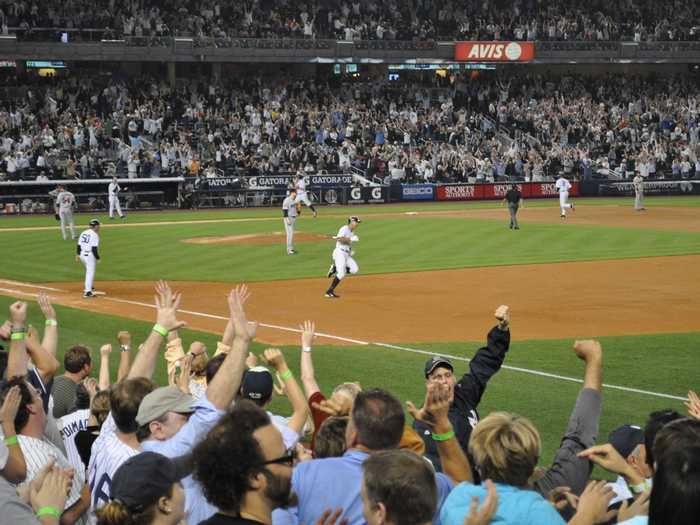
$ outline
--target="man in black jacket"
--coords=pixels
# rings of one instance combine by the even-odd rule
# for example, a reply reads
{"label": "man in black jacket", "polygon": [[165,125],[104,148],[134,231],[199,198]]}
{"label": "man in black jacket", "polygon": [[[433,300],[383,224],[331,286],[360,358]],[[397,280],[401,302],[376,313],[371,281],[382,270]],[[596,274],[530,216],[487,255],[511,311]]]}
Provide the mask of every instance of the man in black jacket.
{"label": "man in black jacket", "polygon": [[[501,368],[510,345],[510,335],[509,328],[510,316],[509,307],[502,305],[497,308],[495,316],[499,324],[491,329],[487,337],[487,346],[480,348],[469,363],[469,370],[458,382],[455,378],[453,365],[448,359],[438,356],[431,358],[425,365],[426,386],[433,382],[446,383],[452,387],[452,398],[448,416],[458,440],[466,454],[470,436],[479,419],[477,408],[489,380]],[[437,448],[430,427],[418,421],[414,421],[413,427],[424,441],[426,448],[425,456],[431,460],[437,471],[441,470]]]}

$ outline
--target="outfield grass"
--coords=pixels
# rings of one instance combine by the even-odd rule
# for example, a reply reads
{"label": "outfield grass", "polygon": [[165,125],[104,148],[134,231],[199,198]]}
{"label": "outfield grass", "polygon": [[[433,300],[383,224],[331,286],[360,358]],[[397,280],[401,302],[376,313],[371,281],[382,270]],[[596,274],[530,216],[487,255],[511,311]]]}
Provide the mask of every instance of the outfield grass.
{"label": "outfield grass", "polygon": [[[139,223],[157,221],[195,221],[252,218],[280,218],[280,211],[276,208],[238,208],[228,209],[203,210],[195,212],[188,210],[174,210],[143,212],[128,212],[127,223]],[[319,215],[345,215],[349,214],[376,215],[391,213],[402,213],[408,211],[442,211],[472,209],[486,209],[502,207],[501,201],[477,201],[473,202],[424,202],[396,203],[388,205],[338,206],[319,206]],[[4,216],[0,215],[0,228],[55,226],[58,224],[51,215],[22,215]],[[645,207],[661,206],[666,207],[700,207],[700,197],[692,196],[678,196],[674,197],[645,197]],[[633,198],[573,198],[573,202],[588,206],[604,206],[617,205],[632,207]],[[86,225],[94,216],[106,223],[110,221],[106,212],[88,213],[88,212],[76,214],[76,224]],[[557,209],[557,201],[553,199],[533,199],[527,201],[527,207],[547,208]],[[305,207],[304,213],[309,214]],[[119,222],[118,218],[113,222]]]}
{"label": "outfield grass", "polygon": [[[378,214],[357,229],[361,241],[354,246],[362,274],[374,274],[472,267],[696,254],[700,252],[700,232],[646,230],[565,224],[529,224],[515,235],[504,226],[504,220],[472,219],[451,216],[406,218]],[[282,220],[255,220],[247,222],[201,223],[142,226],[135,228],[106,228],[102,230],[100,250],[103,259],[97,269],[97,280],[194,280],[230,282],[309,278],[324,276],[335,241],[298,243],[299,257],[286,257],[282,236],[276,245],[207,245],[182,243],[185,239],[203,236],[226,236],[283,231]],[[0,232],[0,237],[16,264],[3,264],[2,277],[33,282],[79,281],[83,279],[83,266],[74,262],[75,246],[72,241],[63,241],[56,231]],[[321,216],[317,219],[303,218],[297,222],[298,231],[333,236],[342,224],[340,219]],[[207,214],[193,213],[186,216],[195,219]]]}
{"label": "outfield grass", "polygon": [[[694,383],[700,333],[601,338],[605,353],[605,382],[683,396],[688,388],[700,386]],[[403,401],[421,402],[425,391],[422,372],[426,356],[373,346],[319,346],[314,348],[314,363],[319,384],[326,393],[341,381],[358,380],[366,387],[377,386],[387,389]],[[574,383],[503,369],[490,383],[480,406],[481,417],[495,410],[507,410],[530,417],[541,433],[543,440],[542,464],[549,462],[558,445],[580,386]],[[130,330],[134,337],[134,346],[145,339],[153,323],[134,321],[58,306],[60,337],[59,351],[61,355],[69,345],[80,343],[86,344],[93,349],[93,375],[98,375],[98,348],[107,341],[116,345],[115,334],[122,329]],[[516,341],[512,346],[505,365],[525,367],[578,378],[583,376],[583,365],[571,351],[571,340],[553,341]],[[610,430],[622,423],[643,424],[650,411],[667,408],[683,411],[682,402],[605,388],[599,440],[604,441]],[[420,349],[470,358],[482,342],[414,345]],[[218,339],[214,334],[184,330],[180,332],[186,345],[194,339],[201,340],[212,350]],[[281,347],[295,375],[299,376],[299,347]],[[43,321],[38,306],[30,303],[30,322],[40,327]],[[286,399],[276,399],[271,409],[277,413],[288,414],[290,409]],[[166,383],[165,360],[160,360],[154,377],[161,385]],[[118,363],[118,351],[112,354],[111,371],[114,380]],[[0,311],[5,312],[13,299],[0,296]],[[456,373],[467,369],[467,363],[456,361]],[[260,353],[264,347],[254,343],[253,352]]]}

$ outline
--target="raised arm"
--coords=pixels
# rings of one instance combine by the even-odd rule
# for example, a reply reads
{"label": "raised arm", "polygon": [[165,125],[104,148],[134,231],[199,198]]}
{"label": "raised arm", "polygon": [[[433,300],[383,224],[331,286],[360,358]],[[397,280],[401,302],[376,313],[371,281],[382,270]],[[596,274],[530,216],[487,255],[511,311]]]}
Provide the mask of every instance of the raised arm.
{"label": "raised arm", "polygon": [[107,390],[111,387],[110,370],[110,357],[112,350],[112,344],[106,344],[101,346],[100,351],[99,385],[99,390]]}
{"label": "raised arm", "polygon": [[478,405],[490,378],[499,371],[503,363],[510,344],[510,311],[508,306],[500,305],[494,314],[499,324],[491,329],[487,336],[487,345],[479,349],[469,364],[469,370],[459,381],[455,387],[455,404],[458,408],[462,405],[466,405],[470,409]]}
{"label": "raised arm", "polygon": [[410,401],[406,402],[408,411],[415,419],[431,427],[433,440],[435,441],[443,470],[452,480],[458,483],[463,481],[474,482],[469,461],[462,448],[456,436],[448,417],[448,413],[450,405],[450,392],[448,387],[435,383],[428,384],[424,406],[419,410]]}
{"label": "raised arm", "polygon": [[301,373],[300,377],[307,400],[315,393],[321,391],[316,379],[312,356],[312,343],[315,336],[315,323],[311,321],[306,321],[299,327],[302,331],[301,340],[302,351],[301,352]]}
{"label": "raised arm", "polygon": [[263,356],[266,362],[275,368],[283,382],[289,400],[292,406],[293,413],[287,425],[298,434],[301,434],[308,415],[308,411],[307,404],[302,391],[289,368],[281,351],[273,348],[265,349]]}
{"label": "raised arm", "polygon": [[43,382],[47,384],[58,369],[60,365],[57,359],[43,347],[39,340],[37,331],[30,325],[27,330],[26,345],[27,352],[37,371],[40,375]]}
{"label": "raised arm", "polygon": [[127,331],[121,331],[117,334],[117,338],[120,344],[120,359],[117,376],[117,383],[121,382],[128,374],[131,361],[131,355],[132,341],[131,334]]}
{"label": "raised arm", "polygon": [[21,395],[19,386],[15,385],[8,390],[4,397],[0,411],[0,423],[9,454],[5,468],[0,470],[0,474],[10,482],[16,484],[21,483],[25,479],[27,472],[26,463],[21,449],[17,440],[15,422],[21,399]]}
{"label": "raised arm", "polygon": [[27,328],[26,324],[27,308],[27,303],[22,301],[18,301],[9,306],[10,320],[10,350],[8,358],[7,373],[8,378],[16,376],[25,376],[28,371],[28,356],[26,346],[26,340]]}
{"label": "raised arm", "polygon": [[160,347],[170,331],[182,328],[187,323],[177,320],[177,311],[181,298],[180,293],[173,293],[168,284],[160,280],[156,285],[155,305],[157,310],[156,323],[135,359],[128,375],[129,379],[140,377],[152,378]]}
{"label": "raised arm", "polygon": [[239,285],[231,291],[228,297],[230,316],[235,332],[232,349],[227,355],[218,371],[207,388],[206,397],[215,407],[221,410],[225,410],[229,407],[240,387],[243,375],[246,368],[245,362],[248,354],[248,348],[255,335],[257,324],[248,324],[243,306],[250,296],[246,285]]}
{"label": "raised arm", "polygon": [[39,293],[37,301],[45,318],[45,326],[44,333],[41,345],[49,354],[55,357],[57,353],[58,339],[58,329],[57,316],[48,296],[43,293]]}

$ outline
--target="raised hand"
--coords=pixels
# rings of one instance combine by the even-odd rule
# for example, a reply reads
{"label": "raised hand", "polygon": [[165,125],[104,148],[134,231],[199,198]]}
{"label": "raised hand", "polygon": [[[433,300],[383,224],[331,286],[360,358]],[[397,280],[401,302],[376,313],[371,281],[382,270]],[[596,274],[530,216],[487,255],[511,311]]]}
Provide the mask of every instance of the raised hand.
{"label": "raised hand", "polygon": [[496,512],[499,498],[495,485],[491,480],[486,480],[487,495],[480,509],[478,509],[479,497],[473,497],[471,502],[469,515],[465,516],[464,525],[488,525],[491,521]]}
{"label": "raised hand", "polygon": [[13,425],[21,402],[21,394],[19,386],[15,385],[8,391],[2,404],[0,407],[0,424],[12,423]]}
{"label": "raised hand", "polygon": [[[324,412],[330,416],[339,417],[348,416],[352,408],[352,403],[349,398],[347,404],[333,399],[327,399],[317,403],[312,403],[312,407],[317,410]],[[343,396],[343,400],[347,399]]]}
{"label": "raised hand", "polygon": [[112,345],[110,344],[105,344],[100,347],[100,354],[101,358],[108,358],[112,351]]}
{"label": "raised hand", "polygon": [[44,316],[48,320],[56,320],[56,314],[48,296],[42,292],[38,294],[37,301]]}
{"label": "raised hand", "polygon": [[246,317],[244,307],[246,301],[250,298],[251,294],[248,289],[247,285],[241,284],[232,289],[227,298],[230,314],[230,319],[233,325],[235,335],[234,337],[251,341],[255,336],[257,328],[257,323],[249,323]]}
{"label": "raised hand", "polygon": [[269,348],[264,351],[262,357],[263,361],[274,368],[279,371],[281,367],[282,368],[287,366],[284,356],[280,350],[275,348]]}
{"label": "raised hand", "polygon": [[578,454],[579,457],[587,458],[594,463],[611,472],[623,475],[628,471],[628,464],[611,444],[603,444],[586,449]]}
{"label": "raised hand", "polygon": [[10,305],[9,309],[10,317],[10,321],[13,327],[18,328],[22,328],[26,325],[27,313],[27,303],[23,301],[18,301]]}
{"label": "raised hand", "polygon": [[170,332],[186,326],[186,323],[177,319],[177,310],[179,307],[181,299],[181,293],[173,293],[168,284],[164,281],[157,281],[156,288],[155,303],[157,311],[156,323]]}
{"label": "raised hand", "polygon": [[596,358],[602,358],[602,352],[603,352],[601,344],[595,340],[578,340],[574,342],[573,348],[578,358],[579,358],[586,362]]}
{"label": "raised hand", "polygon": [[117,335],[117,339],[120,345],[123,346],[131,347],[131,342],[132,340],[130,332],[123,330],[119,331]]}
{"label": "raised hand", "polygon": [[505,305],[500,305],[496,310],[494,314],[498,322],[499,329],[504,330],[508,329],[510,321],[510,308]]}
{"label": "raised hand", "polygon": [[189,395],[191,392],[189,386],[190,379],[191,373],[191,367],[194,356],[191,354],[187,354],[181,361],[181,371],[180,375],[178,379],[178,386],[182,392]]}
{"label": "raised hand", "polygon": [[298,327],[302,330],[301,340],[302,348],[310,348],[315,337],[315,322],[307,320],[302,324]]}
{"label": "raised hand", "polygon": [[687,408],[689,416],[697,420],[700,420],[700,399],[694,391],[690,390],[688,393],[688,398],[684,403]]}
{"label": "raised hand", "polygon": [[0,326],[0,339],[5,340],[9,340],[11,336],[11,321],[7,320],[1,325]]}
{"label": "raised hand", "polygon": [[450,390],[448,385],[441,385],[437,383],[430,383],[427,388],[426,393],[426,397],[422,408],[417,409],[413,403],[408,400],[406,403],[408,411],[415,420],[422,422],[431,427],[435,426],[437,422],[445,422],[449,416],[447,416],[450,405]]}

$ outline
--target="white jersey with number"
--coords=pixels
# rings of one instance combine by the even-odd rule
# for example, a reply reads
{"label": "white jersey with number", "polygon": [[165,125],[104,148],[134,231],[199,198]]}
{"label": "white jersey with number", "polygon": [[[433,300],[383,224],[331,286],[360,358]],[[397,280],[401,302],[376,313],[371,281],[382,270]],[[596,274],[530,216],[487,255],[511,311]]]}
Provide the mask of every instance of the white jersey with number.
{"label": "white jersey with number", "polygon": [[[350,238],[353,236],[353,233],[349,226],[345,225],[345,226],[341,227],[337,234],[337,238],[345,237]],[[336,243],[336,248],[346,252],[351,252],[351,246],[347,244],[340,243],[339,239]]]}
{"label": "white jersey with number", "polygon": [[120,190],[118,183],[112,182],[111,182],[108,187],[108,193],[109,197],[116,197],[118,194]]}
{"label": "white jersey with number", "polygon": [[130,447],[118,439],[116,425],[110,412],[102,427],[99,435],[92,446],[87,478],[89,483],[91,498],[91,513],[103,506],[110,500],[112,479],[117,470],[125,461],[141,452]]}
{"label": "white jersey with number", "polygon": [[57,195],[56,200],[56,204],[60,211],[68,211],[72,210],[75,204],[75,199],[74,195],[70,192],[66,191],[62,191]]}
{"label": "white jersey with number", "polygon": [[570,182],[565,178],[562,177],[556,180],[555,186],[559,193],[568,193],[568,192],[572,186]]}
{"label": "white jersey with number", "polygon": [[92,247],[99,247],[99,236],[93,229],[87,229],[82,232],[79,238],[78,243],[80,247],[81,253],[85,255],[92,253]]}
{"label": "white jersey with number", "polygon": [[302,196],[306,194],[306,188],[307,184],[304,178],[299,178],[296,183],[295,186],[297,190],[298,195]]}
{"label": "white jersey with number", "polygon": [[63,440],[66,451],[67,458],[74,468],[83,472],[86,470],[87,466],[83,464],[76,446],[75,441],[77,433],[87,429],[88,422],[90,415],[90,409],[81,409],[73,412],[62,417],[57,420],[58,429]]}

